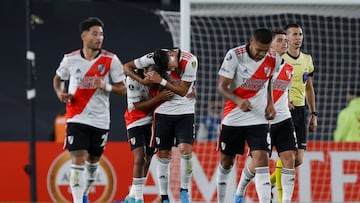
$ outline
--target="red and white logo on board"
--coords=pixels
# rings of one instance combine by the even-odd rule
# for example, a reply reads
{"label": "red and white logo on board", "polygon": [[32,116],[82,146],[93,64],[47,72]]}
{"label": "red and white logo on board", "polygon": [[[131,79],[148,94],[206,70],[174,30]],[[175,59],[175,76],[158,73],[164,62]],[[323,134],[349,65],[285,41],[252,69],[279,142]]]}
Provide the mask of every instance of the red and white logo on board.
{"label": "red and white logo on board", "polygon": [[[53,202],[72,202],[71,190],[69,185],[70,173],[71,159],[70,155],[68,151],[64,151],[55,158],[50,167],[48,171],[47,180],[47,184],[48,192]],[[116,182],[115,171],[110,162],[107,158],[103,155],[100,161],[99,168],[99,172],[91,189],[89,193],[89,199],[93,202],[109,202],[112,200],[115,193],[116,186]]]}

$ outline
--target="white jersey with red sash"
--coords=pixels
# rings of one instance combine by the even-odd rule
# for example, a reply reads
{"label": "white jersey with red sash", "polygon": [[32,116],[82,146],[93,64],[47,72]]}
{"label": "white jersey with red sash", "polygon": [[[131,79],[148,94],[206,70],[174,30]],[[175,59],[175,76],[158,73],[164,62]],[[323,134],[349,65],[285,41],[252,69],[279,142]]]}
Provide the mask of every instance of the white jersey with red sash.
{"label": "white jersey with red sash", "polygon": [[127,108],[125,113],[124,116],[127,129],[129,129],[138,126],[143,126],[147,124],[151,124],[153,119],[153,118],[152,114],[154,109],[150,109],[147,111],[141,111],[134,108],[134,103],[135,103],[147,100],[155,96],[156,96],[158,87],[157,85],[154,85],[149,88],[148,86],[144,85],[129,77],[126,78],[127,92]]}
{"label": "white jersey with red sash", "polygon": [[[197,59],[194,55],[189,52],[185,51],[181,51],[181,55],[179,61],[179,67],[174,70],[175,71],[168,72],[172,83],[175,84],[180,82],[180,80],[187,82],[191,82],[192,83],[187,93],[191,93],[194,82],[196,80],[196,76],[198,65]],[[166,101],[160,105],[156,108],[155,113],[170,115],[174,115],[193,114],[195,113],[195,99],[190,99],[185,96],[183,97],[175,94],[170,100]],[[135,66],[138,68],[144,68],[150,65],[155,63],[153,59],[153,53],[149,53],[139,58],[134,60]]]}
{"label": "white jersey with red sash", "polygon": [[293,71],[293,66],[289,63],[285,61],[284,61],[281,66],[279,71],[276,71],[273,76],[273,95],[276,113],[275,119],[270,121],[272,123],[270,124],[275,124],[285,120],[291,117],[291,114],[288,105],[288,91],[291,85],[292,78],[294,70]]}
{"label": "white jersey with red sash", "polygon": [[263,124],[267,124],[267,121],[265,117],[265,111],[267,104],[267,89],[270,77],[272,76],[275,69],[279,69],[282,59],[277,53],[271,50],[266,55],[262,60],[256,62],[249,56],[248,45],[244,45],[229,50],[226,55],[219,71],[218,74],[222,76],[233,80],[230,88],[234,94],[244,99],[248,99],[253,107],[251,111],[244,112],[233,102],[227,99],[225,104],[223,116],[222,120],[222,124],[230,126],[246,126]]}
{"label": "white jersey with red sash", "polygon": [[109,93],[99,89],[94,86],[94,77],[101,77],[105,83],[110,83],[111,80],[114,83],[118,83],[125,80],[122,64],[116,55],[105,50],[101,50],[101,52],[97,57],[90,61],[86,60],[83,55],[80,49],[64,56],[56,72],[59,77],[63,80],[69,80],[68,93],[73,95],[71,102],[68,102],[66,106],[66,112],[67,122],[76,123],[81,123],[103,129],[109,129],[110,123],[109,98]]}

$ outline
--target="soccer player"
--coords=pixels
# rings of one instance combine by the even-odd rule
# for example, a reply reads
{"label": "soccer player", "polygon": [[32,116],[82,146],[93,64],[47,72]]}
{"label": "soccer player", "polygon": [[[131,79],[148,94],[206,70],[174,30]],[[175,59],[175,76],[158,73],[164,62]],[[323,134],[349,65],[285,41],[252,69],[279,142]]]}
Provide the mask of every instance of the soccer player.
{"label": "soccer player", "polygon": [[[272,146],[275,146],[283,165],[283,169],[277,173],[276,180],[277,183],[282,182],[282,191],[279,192],[279,202],[289,203],[291,200],[294,188],[295,174],[295,155],[297,148],[296,137],[290,111],[288,107],[288,91],[293,75],[293,66],[285,61],[283,61],[279,70],[275,71],[273,78],[273,92],[276,114],[275,119],[270,122],[271,124],[270,133]],[[254,160],[252,159],[250,163],[244,168],[235,194],[235,203],[241,203],[245,193],[245,189],[253,178],[255,173]],[[279,55],[283,55],[287,50],[286,32],[279,29],[273,29],[273,40],[271,46]]]}
{"label": "soccer player", "polygon": [[[315,92],[313,86],[313,81],[314,67],[311,55],[301,52],[301,48],[303,40],[303,28],[298,24],[289,24],[285,26],[288,43],[288,52],[281,56],[292,65],[293,65],[294,69],[293,79],[289,93],[289,107],[293,121],[296,134],[298,147],[295,159],[295,168],[302,164],[304,154],[307,144],[307,128],[310,132],[314,132],[317,129],[317,115],[315,101]],[[282,161],[277,161],[275,173],[279,173],[282,169]],[[305,102],[310,110],[310,117],[307,123],[306,111]],[[282,186],[281,182],[277,182],[277,189],[281,190]],[[309,124],[308,129],[307,124]]]}
{"label": "soccer player", "polygon": [[[104,23],[98,18],[94,17],[90,17],[80,23],[80,31],[83,47],[64,56],[59,66],[53,79],[53,87],[59,100],[66,103],[67,137],[65,144],[70,153],[71,157],[70,181],[69,182],[74,203],[80,203],[87,202],[89,190],[97,175],[99,166],[99,160],[102,154],[107,141],[110,123],[109,98],[110,93],[122,95],[126,95],[125,77],[122,65],[118,57],[112,53],[102,49],[104,35],[103,31]],[[69,80],[69,85],[67,91],[63,84],[63,80]],[[114,82],[111,85],[110,81]]]}
{"label": "soccer player", "polygon": [[231,171],[237,154],[244,154],[246,140],[250,149],[250,154],[254,160],[255,174],[255,183],[260,203],[270,203],[270,198],[271,190],[269,168],[269,155],[271,148],[271,140],[268,125],[268,120],[274,119],[276,113],[274,106],[272,93],[271,78],[275,70],[279,68],[282,61],[281,57],[274,51],[270,50],[272,39],[272,32],[266,28],[255,29],[250,39],[249,43],[229,50],[226,55],[219,71],[218,92],[226,98],[223,116],[221,130],[218,142],[218,147],[220,151],[220,160],[217,172],[217,181],[218,203],[225,203],[226,188],[229,176]]}
{"label": "soccer player", "polygon": [[[127,129],[128,139],[134,157],[133,176],[132,186],[129,193],[125,199],[125,203],[144,203],[143,192],[143,188],[146,181],[146,178],[152,157],[155,152],[155,148],[150,147],[150,140],[152,133],[153,109],[162,102],[167,100],[173,96],[172,92],[168,90],[162,90],[159,94],[159,84],[154,84],[144,85],[129,77],[126,78],[127,92],[127,108],[124,116]],[[144,72],[153,71],[153,70],[157,71],[158,67],[155,64],[141,70],[135,70],[140,77],[144,78]]]}
{"label": "soccer player", "polygon": [[[160,185],[161,202],[165,203],[169,202],[168,192],[169,176],[169,166],[172,156],[172,147],[177,146],[181,155],[180,162],[180,171],[181,176],[180,197],[181,203],[186,203],[190,202],[188,189],[192,171],[192,146],[195,138],[194,131],[195,98],[187,96],[193,94],[193,86],[196,79],[196,74],[198,66],[197,57],[189,52],[178,49],[159,49],[152,52],[125,64],[124,69],[127,75],[144,84],[149,82],[159,84],[164,88],[170,90],[175,93],[173,98],[160,104],[155,110],[155,137],[154,142],[156,148],[158,149],[157,156],[159,163],[157,167],[157,174]],[[154,71],[147,73],[144,79],[138,76],[134,73],[134,69],[140,69],[148,66],[152,64],[157,64],[161,70],[160,72],[168,72],[168,77],[164,74],[159,74]]]}

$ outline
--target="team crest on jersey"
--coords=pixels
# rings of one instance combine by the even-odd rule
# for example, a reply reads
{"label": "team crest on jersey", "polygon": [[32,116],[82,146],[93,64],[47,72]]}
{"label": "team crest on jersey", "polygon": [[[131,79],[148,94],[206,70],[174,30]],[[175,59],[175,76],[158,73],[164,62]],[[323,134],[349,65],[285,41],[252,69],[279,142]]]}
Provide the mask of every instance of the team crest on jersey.
{"label": "team crest on jersey", "polygon": [[291,77],[291,71],[290,70],[286,70],[285,72],[288,79],[292,78]]}
{"label": "team crest on jersey", "polygon": [[136,138],[134,137],[133,136],[130,140],[130,144],[133,145],[135,145],[136,141]]}
{"label": "team crest on jersey", "polygon": [[98,71],[101,73],[99,74],[104,74],[105,70],[105,65],[103,64],[99,64],[98,67]]}
{"label": "team crest on jersey", "polygon": [[193,68],[195,68],[197,64],[196,65],[196,61],[194,61],[191,63]]}
{"label": "team crest on jersey", "polygon": [[264,67],[264,71],[267,77],[269,77],[270,73],[270,68],[268,67]]}
{"label": "team crest on jersey", "polygon": [[225,60],[228,61],[230,61],[232,59],[232,55],[230,54],[228,54]]}
{"label": "team crest on jersey", "polygon": [[67,136],[67,141],[70,145],[73,144],[74,140],[74,136]]}
{"label": "team crest on jersey", "polygon": [[128,87],[130,90],[134,90],[135,87],[133,86],[135,85],[129,84]]}

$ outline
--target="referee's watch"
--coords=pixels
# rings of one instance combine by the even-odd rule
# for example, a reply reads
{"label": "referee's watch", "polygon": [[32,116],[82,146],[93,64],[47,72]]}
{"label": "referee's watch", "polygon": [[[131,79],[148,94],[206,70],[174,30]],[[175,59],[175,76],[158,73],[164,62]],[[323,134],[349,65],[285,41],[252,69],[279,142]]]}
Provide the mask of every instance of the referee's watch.
{"label": "referee's watch", "polygon": [[318,116],[318,113],[316,112],[311,112],[311,116]]}

